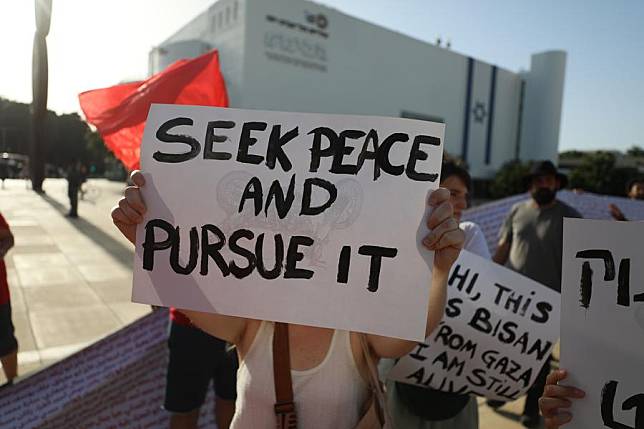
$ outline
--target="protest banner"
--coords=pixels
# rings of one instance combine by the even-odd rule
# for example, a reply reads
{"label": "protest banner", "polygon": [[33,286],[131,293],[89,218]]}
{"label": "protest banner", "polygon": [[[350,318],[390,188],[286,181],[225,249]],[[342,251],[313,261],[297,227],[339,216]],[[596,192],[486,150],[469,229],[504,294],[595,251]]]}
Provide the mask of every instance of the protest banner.
{"label": "protest banner", "polygon": [[427,230],[424,220],[428,190],[438,188],[445,125],[408,119],[292,113],[170,105],[153,105],[148,116],[141,151],[141,165],[147,182],[142,191],[148,210],[137,231],[132,301],[260,319],[358,331],[416,340],[424,338],[433,253],[426,251],[420,243]]}
{"label": "protest banner", "polygon": [[448,298],[445,315],[438,328],[409,354],[399,360],[389,373],[388,378],[409,384],[462,394],[474,394],[505,401],[512,400],[523,394],[533,383],[558,337],[559,323],[559,294],[552,290],[530,279],[468,251],[462,251],[451,271],[448,283]]}
{"label": "protest banner", "polygon": [[569,370],[569,377],[562,383],[580,388],[586,392],[585,398],[573,401],[572,412],[574,419],[565,427],[580,428],[644,429],[644,255],[642,251],[644,236],[644,223],[566,219],[564,223],[563,271],[562,286],[561,367]]}

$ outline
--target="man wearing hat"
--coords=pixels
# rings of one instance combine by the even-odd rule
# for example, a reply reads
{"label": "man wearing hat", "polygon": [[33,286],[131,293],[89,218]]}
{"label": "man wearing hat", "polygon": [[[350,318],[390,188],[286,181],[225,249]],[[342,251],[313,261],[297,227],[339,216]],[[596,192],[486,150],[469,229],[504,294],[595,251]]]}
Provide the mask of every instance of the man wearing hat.
{"label": "man wearing hat", "polygon": [[[534,163],[529,174],[524,177],[524,185],[531,195],[529,200],[514,204],[500,231],[498,247],[493,259],[497,263],[504,265],[558,292],[561,292],[563,224],[563,218],[581,218],[580,212],[555,198],[557,191],[565,187],[567,183],[567,177],[563,174],[559,173],[553,163],[547,160]],[[538,400],[544,389],[546,377],[550,370],[550,357],[548,357],[533,386],[529,389],[521,421],[525,427],[538,427],[539,421]],[[504,403],[496,401],[487,401],[495,409]]]}

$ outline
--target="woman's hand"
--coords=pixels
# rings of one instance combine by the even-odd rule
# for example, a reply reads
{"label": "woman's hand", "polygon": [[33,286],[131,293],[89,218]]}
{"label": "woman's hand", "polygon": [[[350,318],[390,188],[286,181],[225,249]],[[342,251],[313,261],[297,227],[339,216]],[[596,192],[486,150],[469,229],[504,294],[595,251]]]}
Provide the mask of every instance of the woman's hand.
{"label": "woman's hand", "polygon": [[453,214],[453,208],[450,202],[450,191],[444,188],[439,188],[430,194],[428,204],[432,210],[427,220],[427,225],[431,232],[423,239],[423,244],[426,248],[435,252],[434,261],[434,268],[445,273],[449,272],[454,261],[458,258],[460,251],[463,247],[465,236]]}
{"label": "woman's hand", "polygon": [[571,421],[573,415],[569,412],[561,409],[568,409],[572,404],[570,399],[577,398],[583,398],[586,394],[581,390],[573,387],[559,386],[558,382],[565,379],[568,375],[566,370],[556,370],[548,375],[543,395],[539,400],[539,404],[540,410],[545,419],[545,424],[547,429],[557,429],[561,426]]}
{"label": "woman's hand", "polygon": [[137,225],[142,222],[144,213],[146,212],[146,207],[141,195],[140,188],[145,185],[145,179],[139,170],[135,170],[131,174],[130,178],[134,186],[130,186],[125,189],[123,197],[119,200],[118,205],[113,208],[111,214],[113,222],[127,239],[134,244],[136,240],[136,233]]}

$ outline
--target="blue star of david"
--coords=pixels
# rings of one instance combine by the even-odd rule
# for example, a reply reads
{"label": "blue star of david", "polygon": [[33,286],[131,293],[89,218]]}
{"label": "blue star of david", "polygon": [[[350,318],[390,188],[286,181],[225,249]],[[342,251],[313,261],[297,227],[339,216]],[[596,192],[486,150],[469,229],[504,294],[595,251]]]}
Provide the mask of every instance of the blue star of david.
{"label": "blue star of david", "polygon": [[477,101],[476,101],[475,105],[472,111],[474,117],[474,121],[478,123],[483,123],[486,117],[487,111],[486,113],[486,108],[483,102]]}

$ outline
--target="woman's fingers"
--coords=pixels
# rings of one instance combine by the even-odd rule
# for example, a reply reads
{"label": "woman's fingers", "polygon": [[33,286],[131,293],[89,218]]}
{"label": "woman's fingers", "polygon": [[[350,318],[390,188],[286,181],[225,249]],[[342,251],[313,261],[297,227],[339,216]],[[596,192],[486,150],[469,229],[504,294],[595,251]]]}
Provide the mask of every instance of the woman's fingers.
{"label": "woman's fingers", "polygon": [[565,386],[555,385],[550,384],[545,386],[543,396],[546,397],[571,398],[581,398],[584,396],[584,392],[576,388],[572,387]]}
{"label": "woman's fingers", "polygon": [[144,215],[146,211],[146,207],[141,195],[140,189],[138,187],[130,186],[125,189],[124,194],[125,199],[131,208],[136,211],[140,216]]}
{"label": "woman's fingers", "polygon": [[557,384],[559,380],[560,381],[563,380],[568,376],[567,371],[562,369],[552,371],[550,374],[549,373],[546,379],[546,384],[550,385],[551,384]]}
{"label": "woman's fingers", "polygon": [[458,229],[459,225],[453,217],[451,217],[444,221],[436,227],[427,235],[423,241],[423,244],[428,248],[432,248],[440,239],[444,234],[450,231]]}
{"label": "woman's fingers", "polygon": [[546,385],[542,396],[539,400],[539,407],[545,418],[546,429],[556,429],[572,420],[572,416],[569,412],[561,410],[568,408],[573,404],[569,398],[581,398],[586,395],[583,391],[574,387],[558,385],[558,383],[566,378],[569,374],[564,370],[555,370],[548,375],[546,381]]}
{"label": "woman's fingers", "polygon": [[136,186],[141,187],[145,185],[145,179],[143,175],[140,170],[133,170],[130,175],[131,180]]}
{"label": "woman's fingers", "polygon": [[449,201],[450,197],[450,191],[445,188],[438,188],[431,193],[428,198],[427,204],[431,207],[436,207],[445,201]]}
{"label": "woman's fingers", "polygon": [[124,214],[121,208],[117,205],[112,208],[111,215],[114,224],[120,223],[123,224],[127,224],[131,223],[130,219]]}
{"label": "woman's fingers", "polygon": [[453,207],[449,201],[443,201],[438,205],[434,207],[429,216],[427,220],[427,227],[431,230],[435,229],[435,228],[446,220],[453,217]]}
{"label": "woman's fingers", "polygon": [[130,203],[124,198],[120,198],[118,205],[122,214],[127,217],[130,223],[136,224],[140,223],[143,219],[142,215],[131,207]]}
{"label": "woman's fingers", "polygon": [[457,230],[452,230],[445,233],[441,236],[437,243],[435,243],[429,250],[441,250],[446,248],[451,247],[457,250],[462,249],[464,241],[464,232],[460,229],[455,229]]}
{"label": "woman's fingers", "polygon": [[539,403],[540,409],[544,417],[551,417],[557,414],[560,408],[569,408],[573,403],[569,400],[561,398],[547,397],[543,397],[539,399]]}

